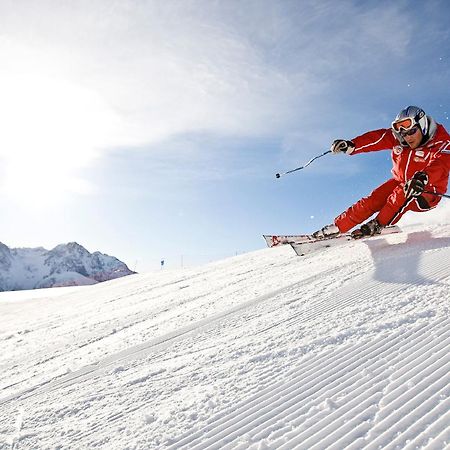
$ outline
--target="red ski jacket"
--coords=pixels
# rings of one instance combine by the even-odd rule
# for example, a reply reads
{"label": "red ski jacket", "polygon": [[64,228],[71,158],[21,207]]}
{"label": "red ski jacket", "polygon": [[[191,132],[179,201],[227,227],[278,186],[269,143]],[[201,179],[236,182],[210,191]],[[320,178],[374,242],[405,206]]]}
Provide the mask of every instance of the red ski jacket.
{"label": "red ski jacket", "polygon": [[441,124],[437,124],[436,132],[433,137],[422,146],[413,150],[406,145],[401,145],[394,135],[391,129],[381,129],[368,132],[351,140],[356,146],[351,155],[367,152],[392,149],[392,155],[393,166],[392,170],[393,178],[403,184],[407,180],[412,178],[416,171],[423,171],[427,173],[429,178],[428,185],[432,188],[436,188],[436,192],[445,193],[447,189],[450,167],[450,136]]}

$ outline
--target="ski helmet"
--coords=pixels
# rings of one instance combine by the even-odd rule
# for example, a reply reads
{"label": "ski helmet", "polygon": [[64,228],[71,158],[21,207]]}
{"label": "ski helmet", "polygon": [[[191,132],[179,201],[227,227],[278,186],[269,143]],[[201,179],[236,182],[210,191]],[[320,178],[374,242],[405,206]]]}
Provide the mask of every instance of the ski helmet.
{"label": "ski helmet", "polygon": [[[406,142],[401,134],[401,128],[407,130],[412,128],[415,126],[419,126],[423,137],[421,144],[422,146],[435,133],[435,122],[431,117],[427,116],[425,112],[422,108],[415,106],[408,106],[400,111],[392,123],[392,131],[396,137],[402,144],[406,144]],[[406,125],[401,124],[404,120]]]}

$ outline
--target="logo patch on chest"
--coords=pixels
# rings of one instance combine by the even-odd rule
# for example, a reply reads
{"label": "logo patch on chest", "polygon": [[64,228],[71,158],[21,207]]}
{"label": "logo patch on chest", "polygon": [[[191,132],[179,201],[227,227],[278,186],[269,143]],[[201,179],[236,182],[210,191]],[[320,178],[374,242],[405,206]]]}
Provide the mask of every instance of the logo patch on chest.
{"label": "logo patch on chest", "polygon": [[394,147],[393,146],[393,151],[395,155],[400,155],[402,153],[403,149],[403,147],[399,145],[398,145]]}

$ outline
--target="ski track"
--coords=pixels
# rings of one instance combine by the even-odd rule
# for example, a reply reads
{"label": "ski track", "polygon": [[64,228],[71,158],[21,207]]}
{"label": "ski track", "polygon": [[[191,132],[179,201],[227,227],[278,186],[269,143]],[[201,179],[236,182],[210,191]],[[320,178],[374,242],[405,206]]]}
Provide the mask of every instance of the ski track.
{"label": "ski track", "polygon": [[[293,256],[287,247],[272,249],[203,267],[183,276],[168,273],[138,284],[132,279],[96,286],[90,291],[116,314],[96,320],[97,328],[86,325],[80,340],[62,347],[54,342],[21,365],[19,354],[14,357],[15,366],[34,371],[31,376],[9,374],[0,393],[0,449],[31,448],[227,449],[231,450],[304,449],[450,449],[450,358],[449,279],[450,239],[445,236],[430,240],[430,231],[420,231],[389,238],[351,244],[298,258]],[[66,373],[52,369],[59,361],[111,342],[116,351],[93,351],[90,362]],[[20,328],[26,332],[24,340],[47,330],[65,330],[42,311]],[[127,342],[135,342],[138,335],[153,337],[121,349],[113,338],[127,334]],[[0,334],[0,340],[11,345],[18,335],[13,326]],[[77,306],[88,309],[91,299],[86,297]],[[65,424],[61,434],[55,426],[62,419]],[[61,314],[74,314],[77,304]],[[74,302],[81,294],[66,296]],[[7,359],[0,367],[9,368]]]}
{"label": "ski track", "polygon": [[[344,433],[344,440],[348,439],[348,432],[360,425],[359,437],[364,440],[364,434],[370,439],[371,421],[377,421],[377,427],[372,433],[388,428],[384,433],[380,433],[378,438],[382,449],[389,435],[389,425],[395,425],[395,433],[399,433],[396,421],[389,421],[393,413],[409,422],[408,416],[404,414],[410,407],[407,402],[403,405],[401,376],[406,377],[412,371],[416,379],[426,386],[434,382],[441,384],[440,388],[449,395],[450,363],[447,355],[450,342],[449,320],[442,319],[430,325],[354,346],[344,347],[333,354],[327,353],[312,359],[289,374],[288,381],[269,386],[256,396],[235,407],[224,419],[211,422],[208,426],[168,448],[219,449],[245,448],[234,440],[245,436],[245,444],[249,449],[253,438],[257,442],[272,435],[273,443],[265,442],[269,447],[283,449],[297,448],[312,449],[317,444],[321,448],[345,448],[349,443],[336,442],[336,437]],[[447,358],[447,364],[435,372],[431,363],[443,359]],[[440,392],[428,401],[432,404],[440,401]],[[428,393],[425,389],[421,396],[413,399],[420,404],[421,397],[427,398]],[[450,406],[448,398],[441,407],[448,412]],[[365,448],[364,443],[358,441],[353,448]],[[436,332],[435,340],[427,337]],[[361,419],[357,416],[362,413],[366,414]],[[403,395],[408,401],[408,391]],[[323,442],[323,434],[329,437]],[[395,371],[396,364],[402,367]],[[357,437],[352,435],[350,443]],[[411,369],[405,374],[405,368]],[[368,414],[370,406],[373,412]],[[283,428],[289,431],[283,433]]]}
{"label": "ski track", "polygon": [[[14,394],[0,399],[0,404],[25,396],[33,395],[37,393],[46,392],[92,377],[96,372],[103,371],[112,365],[142,357],[157,350],[161,351],[173,342],[190,334],[196,335],[201,331],[206,332],[207,328],[214,327],[215,322],[223,320],[226,316],[232,316],[259,303],[279,297],[290,292],[299,285],[308,285],[315,280],[321,280],[323,273],[318,273],[301,280],[239,304],[218,314],[210,316],[200,321],[161,336],[144,343],[131,347],[81,368],[66,375],[58,375],[56,380],[52,378]],[[106,337],[102,336],[90,342],[79,343],[78,348],[82,348]],[[56,355],[39,361],[40,365],[59,357]],[[162,288],[180,283],[186,280],[177,280],[172,283],[164,284]],[[136,320],[133,315],[134,325],[144,322],[146,319]],[[244,272],[238,271],[239,277],[252,271]],[[238,289],[231,294],[241,294]],[[196,300],[208,295],[196,296]],[[238,280],[232,283],[238,285]],[[196,277],[203,276],[203,272]],[[43,325],[39,323],[39,329]]]}
{"label": "ski track", "polygon": [[[256,304],[276,297],[286,291],[288,291],[299,283],[294,283],[294,285],[282,288],[251,300],[245,303],[232,308],[225,312],[208,318],[168,334],[161,337],[110,356],[89,366],[86,366],[68,375],[64,375],[56,380],[50,380],[42,385],[35,386],[26,390],[7,397],[0,399],[0,405],[23,396],[27,399],[27,394],[35,395],[43,392],[47,392],[79,382],[86,378],[91,378],[96,372],[105,370],[109,367],[121,363],[138,358],[142,358],[146,355],[151,352],[164,350],[167,346],[172,345],[174,341],[184,338],[187,334],[197,334],[200,330],[214,326],[217,321],[223,320],[226,316],[233,315]],[[198,351],[205,350],[203,348]]]}

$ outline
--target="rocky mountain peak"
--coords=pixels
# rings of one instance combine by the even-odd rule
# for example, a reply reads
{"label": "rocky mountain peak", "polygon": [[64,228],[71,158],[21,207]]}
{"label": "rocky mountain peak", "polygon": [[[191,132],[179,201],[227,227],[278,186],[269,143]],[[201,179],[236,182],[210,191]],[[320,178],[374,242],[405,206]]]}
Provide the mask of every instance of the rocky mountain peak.
{"label": "rocky mountain peak", "polygon": [[41,247],[28,249],[27,248],[11,249],[4,244],[0,244],[0,291],[11,290],[32,289],[36,288],[93,284],[136,273],[127,268],[126,264],[114,257],[98,252],[91,253],[77,242],[70,242],[65,244],[61,244],[49,251]]}
{"label": "rocky mountain peak", "polygon": [[0,242],[0,270],[9,268],[11,264],[11,253],[9,247],[8,247],[4,244]]}

